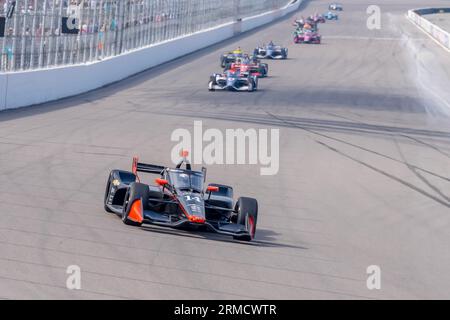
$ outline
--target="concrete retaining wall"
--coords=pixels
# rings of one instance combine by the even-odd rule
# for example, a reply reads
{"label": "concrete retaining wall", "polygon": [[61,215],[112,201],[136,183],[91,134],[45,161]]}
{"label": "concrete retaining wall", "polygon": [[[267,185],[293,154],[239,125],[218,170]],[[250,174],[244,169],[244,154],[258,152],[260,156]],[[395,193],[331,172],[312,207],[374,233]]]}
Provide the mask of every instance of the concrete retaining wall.
{"label": "concrete retaining wall", "polygon": [[411,21],[428,34],[444,47],[450,50],[450,35],[448,32],[437,26],[422,16],[426,15],[440,13],[448,13],[450,16],[450,8],[425,8],[423,9],[416,9],[408,11],[408,17]]}

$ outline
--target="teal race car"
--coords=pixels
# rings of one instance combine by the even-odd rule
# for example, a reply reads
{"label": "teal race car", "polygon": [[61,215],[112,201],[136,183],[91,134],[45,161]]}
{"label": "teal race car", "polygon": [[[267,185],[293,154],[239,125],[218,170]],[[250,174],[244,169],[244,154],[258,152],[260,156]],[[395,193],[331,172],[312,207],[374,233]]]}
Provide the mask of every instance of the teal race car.
{"label": "teal race car", "polygon": [[327,20],[338,20],[339,18],[339,16],[335,13],[330,11],[326,13],[322,16]]}

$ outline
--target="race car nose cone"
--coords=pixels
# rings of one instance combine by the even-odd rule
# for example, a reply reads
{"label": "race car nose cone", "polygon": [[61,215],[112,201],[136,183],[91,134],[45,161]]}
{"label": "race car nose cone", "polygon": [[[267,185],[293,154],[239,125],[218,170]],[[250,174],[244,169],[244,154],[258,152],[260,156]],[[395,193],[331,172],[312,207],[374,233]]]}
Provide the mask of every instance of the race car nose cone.
{"label": "race car nose cone", "polygon": [[205,221],[205,218],[194,216],[190,216],[189,219],[190,222],[202,224],[205,223],[206,219]]}

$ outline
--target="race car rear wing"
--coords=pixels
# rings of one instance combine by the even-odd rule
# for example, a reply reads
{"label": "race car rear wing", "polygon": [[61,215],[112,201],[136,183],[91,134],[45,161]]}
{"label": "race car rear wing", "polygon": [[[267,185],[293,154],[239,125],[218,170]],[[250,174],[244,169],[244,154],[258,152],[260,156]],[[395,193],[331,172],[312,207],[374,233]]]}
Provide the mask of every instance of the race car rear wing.
{"label": "race car rear wing", "polygon": [[[142,163],[140,163],[138,157],[133,157],[132,167],[132,171],[137,177],[137,173],[140,172],[148,173],[153,174],[162,174],[162,172],[168,168],[164,166]],[[182,164],[186,164],[186,169],[188,170],[192,170],[192,169],[191,165],[187,159],[188,152],[184,151],[182,152],[183,160],[179,162],[176,168],[181,168]],[[204,178],[204,182],[206,181],[206,177],[207,169],[204,167],[202,167],[202,171]]]}
{"label": "race car rear wing", "polygon": [[132,171],[136,176],[137,172],[140,172],[155,174],[161,174],[163,170],[167,168],[163,166],[149,164],[141,163],[138,161],[138,157],[134,157],[133,159],[132,167]]}

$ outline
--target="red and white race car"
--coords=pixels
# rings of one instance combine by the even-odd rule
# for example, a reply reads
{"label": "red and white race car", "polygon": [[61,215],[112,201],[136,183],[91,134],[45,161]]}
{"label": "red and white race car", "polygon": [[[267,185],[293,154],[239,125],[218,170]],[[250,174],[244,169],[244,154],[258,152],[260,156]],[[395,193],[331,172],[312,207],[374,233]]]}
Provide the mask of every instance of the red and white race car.
{"label": "red and white race car", "polygon": [[268,76],[268,64],[262,63],[257,60],[250,60],[248,61],[238,61],[234,63],[229,64],[225,66],[224,72],[229,71],[235,72],[239,72],[243,75],[255,76],[259,78],[263,78]]}

